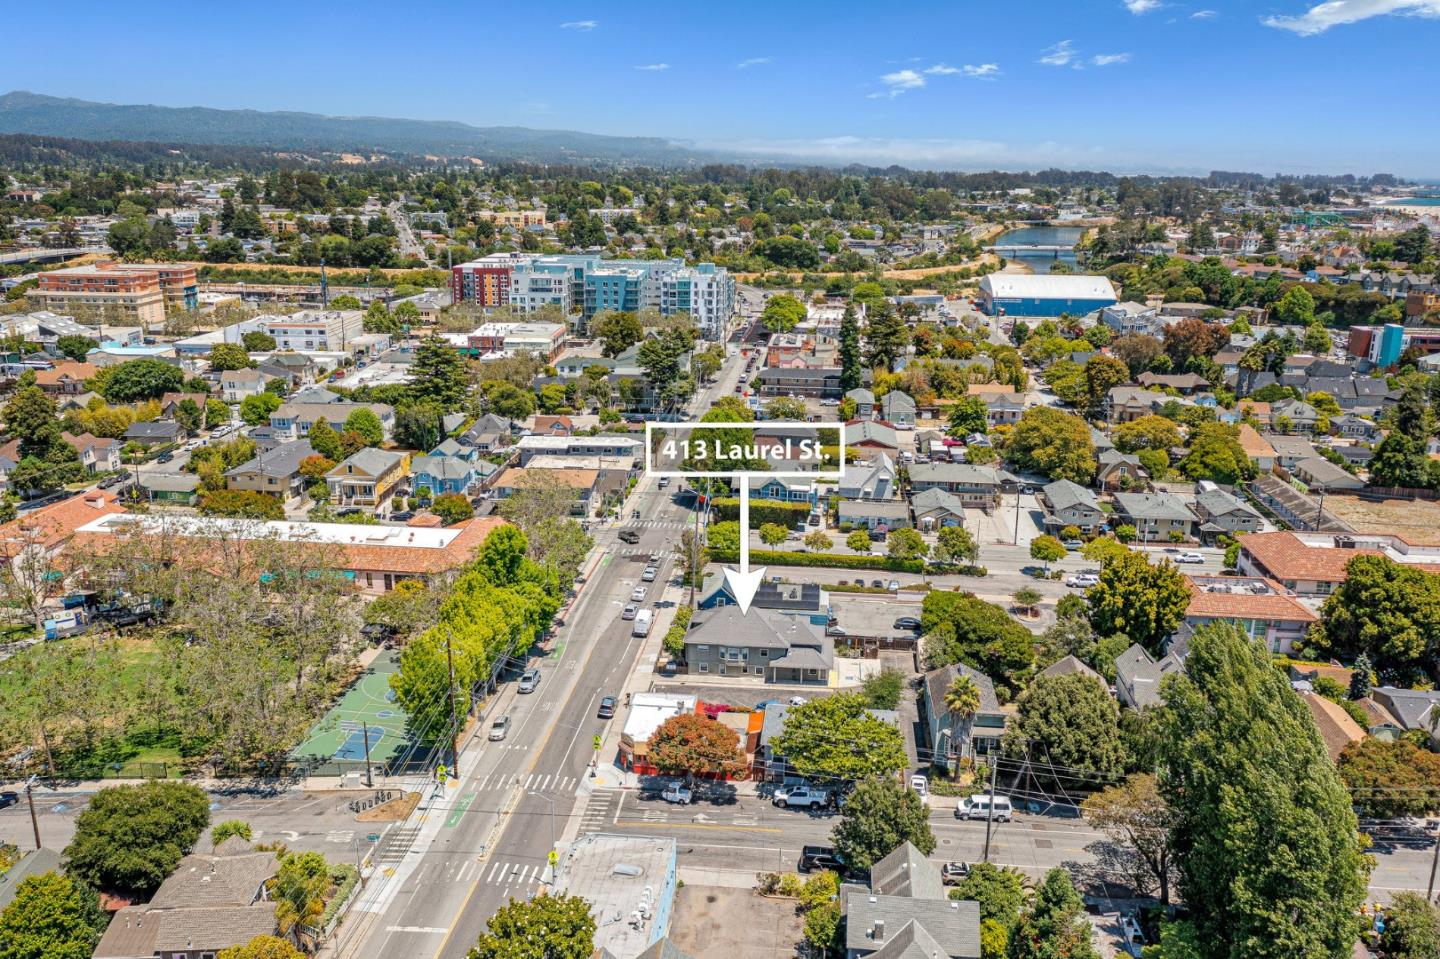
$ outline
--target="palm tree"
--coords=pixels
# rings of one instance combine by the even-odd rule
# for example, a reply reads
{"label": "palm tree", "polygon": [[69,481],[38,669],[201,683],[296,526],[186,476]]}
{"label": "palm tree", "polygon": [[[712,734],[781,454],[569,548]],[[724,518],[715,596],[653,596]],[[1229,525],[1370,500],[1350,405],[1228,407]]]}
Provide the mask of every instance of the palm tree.
{"label": "palm tree", "polygon": [[[981,706],[981,695],[979,687],[971,677],[963,673],[958,673],[950,683],[944,695],[944,705],[952,717],[958,716],[966,729]],[[952,719],[950,734],[952,743],[957,739]],[[958,775],[958,764],[953,771]]]}

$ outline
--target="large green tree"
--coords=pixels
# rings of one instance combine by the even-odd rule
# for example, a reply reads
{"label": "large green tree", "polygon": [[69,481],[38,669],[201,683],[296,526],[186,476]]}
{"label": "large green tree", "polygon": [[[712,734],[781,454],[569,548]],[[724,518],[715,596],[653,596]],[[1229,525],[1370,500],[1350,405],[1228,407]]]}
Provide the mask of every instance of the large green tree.
{"label": "large green tree", "polygon": [[840,388],[846,392],[862,386],[862,362],[858,321],[853,304],[847,304],[839,329],[839,355],[841,366],[841,375]]}
{"label": "large green tree", "polygon": [[1114,698],[1099,680],[1085,674],[1039,675],[1017,700],[1018,718],[1006,731],[1003,748],[1012,758],[1028,756],[1037,763],[1038,776],[1043,780],[1052,778],[1046,770],[1048,766],[1065,767],[1059,775],[1073,775],[1072,769],[1102,776],[1116,776],[1122,771],[1126,758],[1118,727],[1119,711]]}
{"label": "large green tree", "polygon": [[1345,564],[1346,578],[1324,603],[1320,624],[1310,634],[1317,652],[1349,661],[1364,653],[1384,680],[1408,684],[1433,676],[1440,647],[1440,575],[1378,555],[1358,555]]}
{"label": "large green tree", "polygon": [[476,945],[467,953],[467,959],[589,959],[594,951],[594,938],[597,926],[588,901],[578,896],[542,894],[528,901],[513,899],[488,919],[486,932],[481,934]]}
{"label": "large green tree", "polygon": [[1054,868],[1047,872],[1030,908],[1024,915],[1012,940],[1011,959],[1099,959],[1092,943],[1092,928],[1085,916],[1084,902],[1075,888],[1068,872],[1063,868]]}
{"label": "large green tree", "polygon": [[1128,551],[1116,555],[1101,567],[1099,583],[1088,591],[1091,623],[1098,636],[1124,634],[1155,655],[1160,655],[1165,640],[1179,624],[1191,599],[1191,593],[1182,574],[1167,560],[1152,565],[1145,554]]}
{"label": "large green tree", "polygon": [[153,781],[142,784],[111,787],[99,790],[76,819],[75,835],[64,851],[67,873],[98,889],[112,890],[144,896],[154,891],[171,872],[209,824],[209,799],[201,789],[188,783]]}
{"label": "large green tree", "polygon": [[596,317],[591,324],[591,333],[602,340],[602,354],[607,357],[616,357],[644,338],[644,329],[639,319],[633,312],[608,312]]}
{"label": "large green tree", "polygon": [[906,766],[904,738],[895,726],[871,714],[863,693],[843,692],[835,695],[811,700],[788,710],[783,730],[772,742],[772,752],[794,767],[801,775],[827,781],[854,781],[870,776],[891,776]]}
{"label": "large green tree", "polygon": [[932,590],[923,599],[921,617],[927,663],[932,668],[955,663],[963,663],[1007,684],[1018,685],[1034,666],[1034,638],[1029,630],[1009,616],[1003,609],[970,594]]}
{"label": "large green tree", "polygon": [[974,433],[985,434],[988,430],[988,413],[986,405],[981,398],[973,396],[960,397],[951,410],[947,425],[947,432],[952,438],[963,439]]}
{"label": "large green tree", "polygon": [[1209,422],[1198,425],[1190,435],[1188,452],[1179,464],[1181,470],[1192,479],[1232,485],[1255,475],[1255,468],[1239,441],[1239,427],[1217,422]]}
{"label": "large green tree", "polygon": [[1013,428],[1004,448],[1005,458],[1022,470],[1038,472],[1054,480],[1065,479],[1084,485],[1089,483],[1095,472],[1094,448],[1088,425],[1080,417],[1052,407],[1038,406],[1027,410]]}
{"label": "large green tree", "polygon": [[1440,755],[1420,748],[1406,738],[1390,741],[1368,736],[1345,746],[1337,761],[1337,768],[1343,781],[1351,791],[1356,807],[1370,817],[1389,819],[1410,816],[1423,816],[1440,806]]}
{"label": "large green tree", "polygon": [[872,367],[893,371],[897,362],[903,357],[910,340],[910,330],[905,321],[887,302],[869,310],[865,339],[867,349],[866,362]]}
{"label": "large green tree", "polygon": [[0,914],[0,959],[89,959],[104,932],[108,919],[95,893],[84,885],[52,871],[26,878],[15,887],[13,899]]}
{"label": "large green tree", "polygon": [[805,305],[796,297],[786,294],[777,294],[769,298],[761,314],[760,320],[770,332],[782,333],[791,331],[806,318],[807,312]]}
{"label": "large green tree", "polygon": [[919,794],[890,776],[871,776],[862,780],[845,799],[840,820],[832,832],[832,841],[839,856],[851,869],[866,870],[908,840],[927,856],[935,849],[936,841],[929,823],[929,808]]}
{"label": "large green tree", "polygon": [[1358,931],[1355,916],[1366,894],[1368,863],[1362,851],[1351,802],[1306,707],[1271,663],[1268,651],[1231,623],[1199,627],[1192,637],[1184,672],[1162,685],[1160,787],[1175,816],[1170,841],[1179,868],[1181,896],[1190,908],[1202,959],[1293,959],[1349,956]]}
{"label": "large green tree", "polygon": [[100,391],[111,403],[130,403],[150,399],[157,399],[167,392],[179,392],[184,384],[185,376],[181,368],[158,359],[147,358],[128,361],[102,372]]}
{"label": "large green tree", "polygon": [[211,370],[216,373],[228,371],[245,369],[254,365],[251,361],[245,347],[239,343],[218,343],[212,348],[208,358]]}
{"label": "large green tree", "polygon": [[448,411],[457,410],[464,400],[468,387],[465,364],[456,350],[438,336],[431,336],[422,341],[416,350],[414,360],[410,368],[412,379],[409,392],[414,402],[433,403]]}

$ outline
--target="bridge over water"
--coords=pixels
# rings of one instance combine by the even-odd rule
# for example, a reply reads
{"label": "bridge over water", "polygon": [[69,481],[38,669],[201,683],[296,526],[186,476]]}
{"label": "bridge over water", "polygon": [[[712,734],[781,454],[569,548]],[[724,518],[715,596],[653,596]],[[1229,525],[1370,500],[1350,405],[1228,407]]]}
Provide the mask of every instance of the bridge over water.
{"label": "bridge over water", "polygon": [[1039,244],[1003,244],[983,247],[985,251],[1005,255],[1016,255],[1030,253],[1066,253],[1075,251],[1075,245]]}

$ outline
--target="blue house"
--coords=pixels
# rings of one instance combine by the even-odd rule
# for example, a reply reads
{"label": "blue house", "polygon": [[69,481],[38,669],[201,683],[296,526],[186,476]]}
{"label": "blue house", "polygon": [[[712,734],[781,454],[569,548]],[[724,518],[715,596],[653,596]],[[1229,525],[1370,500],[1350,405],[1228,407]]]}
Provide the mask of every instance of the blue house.
{"label": "blue house", "polygon": [[428,488],[436,496],[448,493],[465,494],[472,484],[481,481],[497,469],[494,465],[484,461],[472,462],[456,457],[431,455],[415,457],[412,461],[412,489]]}
{"label": "blue house", "polygon": [[774,477],[754,491],[755,498],[777,500],[788,502],[807,502],[813,507],[818,504],[818,490],[814,480],[800,477]]}

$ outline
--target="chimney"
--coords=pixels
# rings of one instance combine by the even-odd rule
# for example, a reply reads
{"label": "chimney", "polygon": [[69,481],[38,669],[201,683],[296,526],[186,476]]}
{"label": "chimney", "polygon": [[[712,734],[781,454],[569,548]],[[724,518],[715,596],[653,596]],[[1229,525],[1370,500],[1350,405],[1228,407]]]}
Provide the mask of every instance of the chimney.
{"label": "chimney", "polygon": [[885,934],[885,924],[883,919],[876,919],[872,926],[872,939],[877,942],[884,942]]}

